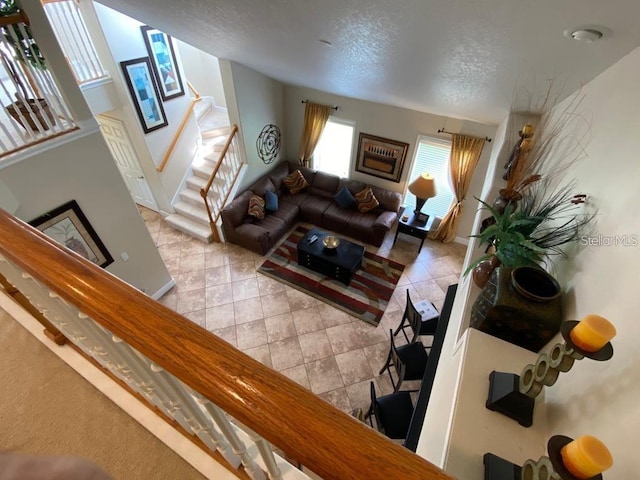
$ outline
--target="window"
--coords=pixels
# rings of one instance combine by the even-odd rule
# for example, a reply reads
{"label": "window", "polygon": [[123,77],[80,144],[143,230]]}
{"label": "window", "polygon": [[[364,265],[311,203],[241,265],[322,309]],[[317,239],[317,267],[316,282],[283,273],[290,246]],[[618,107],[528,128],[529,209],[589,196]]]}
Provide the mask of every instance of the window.
{"label": "window", "polygon": [[[436,197],[427,200],[422,212],[442,218],[446,215],[455,197],[451,189],[449,181],[449,160],[451,148],[451,142],[447,140],[443,140],[424,136],[418,136],[418,145],[407,185],[421,174],[427,172],[432,174],[435,179],[437,191]],[[415,210],[416,201],[415,196],[407,190],[405,195],[404,204],[408,209]]]}
{"label": "window", "polygon": [[354,130],[354,124],[345,120],[332,117],[330,117],[324,129],[313,155],[314,169],[336,175],[342,178],[348,178],[350,170],[352,149]]}

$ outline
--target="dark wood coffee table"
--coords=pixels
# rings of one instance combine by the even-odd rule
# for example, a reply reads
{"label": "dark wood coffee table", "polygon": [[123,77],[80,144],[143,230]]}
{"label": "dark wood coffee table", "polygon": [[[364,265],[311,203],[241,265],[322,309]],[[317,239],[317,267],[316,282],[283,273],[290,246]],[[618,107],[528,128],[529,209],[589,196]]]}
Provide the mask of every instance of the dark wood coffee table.
{"label": "dark wood coffee table", "polygon": [[[298,243],[297,248],[298,260],[298,264],[348,285],[351,281],[355,273],[361,266],[365,250],[364,247],[340,238],[340,243],[336,249],[328,249],[323,246],[322,239],[330,234],[313,227]],[[316,234],[318,238],[313,242],[308,241]]]}

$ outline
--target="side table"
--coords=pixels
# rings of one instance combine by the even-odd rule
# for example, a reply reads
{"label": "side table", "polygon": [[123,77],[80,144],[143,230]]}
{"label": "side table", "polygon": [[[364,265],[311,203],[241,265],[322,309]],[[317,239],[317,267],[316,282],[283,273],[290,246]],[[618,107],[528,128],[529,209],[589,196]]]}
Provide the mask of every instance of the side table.
{"label": "side table", "polygon": [[427,220],[418,220],[414,213],[409,213],[408,220],[403,220],[401,216],[398,221],[394,242],[395,245],[399,233],[401,233],[421,239],[421,241],[418,252],[420,252],[424,243],[424,239],[426,238],[435,217],[427,216]]}

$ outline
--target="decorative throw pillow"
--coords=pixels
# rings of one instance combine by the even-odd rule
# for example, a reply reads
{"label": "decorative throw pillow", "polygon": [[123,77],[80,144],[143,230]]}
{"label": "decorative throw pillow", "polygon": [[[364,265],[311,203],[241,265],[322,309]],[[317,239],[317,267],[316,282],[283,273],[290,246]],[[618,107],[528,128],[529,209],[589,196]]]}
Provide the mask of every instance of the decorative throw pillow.
{"label": "decorative throw pillow", "polygon": [[353,207],[356,203],[356,199],[345,185],[340,190],[334,197],[335,202],[340,208],[347,209]]}
{"label": "decorative throw pillow", "polygon": [[278,197],[273,191],[267,190],[265,192],[265,210],[268,212],[276,212],[279,206]]}
{"label": "decorative throw pillow", "polygon": [[368,212],[378,207],[379,203],[373,193],[371,187],[366,187],[366,188],[354,195],[357,202],[358,210],[363,213]]}
{"label": "decorative throw pillow", "polygon": [[265,202],[263,198],[257,195],[252,195],[249,200],[248,209],[247,214],[254,217],[257,219],[263,219],[265,215]]}
{"label": "decorative throw pillow", "polygon": [[300,170],[296,170],[286,177],[284,178],[283,183],[287,187],[291,194],[297,194],[305,188],[309,186],[309,184],[302,174]]}

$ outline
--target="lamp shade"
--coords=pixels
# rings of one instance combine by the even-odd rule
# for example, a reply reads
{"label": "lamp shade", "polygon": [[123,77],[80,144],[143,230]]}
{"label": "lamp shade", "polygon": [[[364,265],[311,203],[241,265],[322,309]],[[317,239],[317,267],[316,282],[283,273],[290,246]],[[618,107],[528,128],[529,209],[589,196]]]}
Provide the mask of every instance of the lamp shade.
{"label": "lamp shade", "polygon": [[429,173],[421,173],[414,181],[409,184],[408,190],[418,198],[425,200],[436,196],[437,192],[434,177]]}

